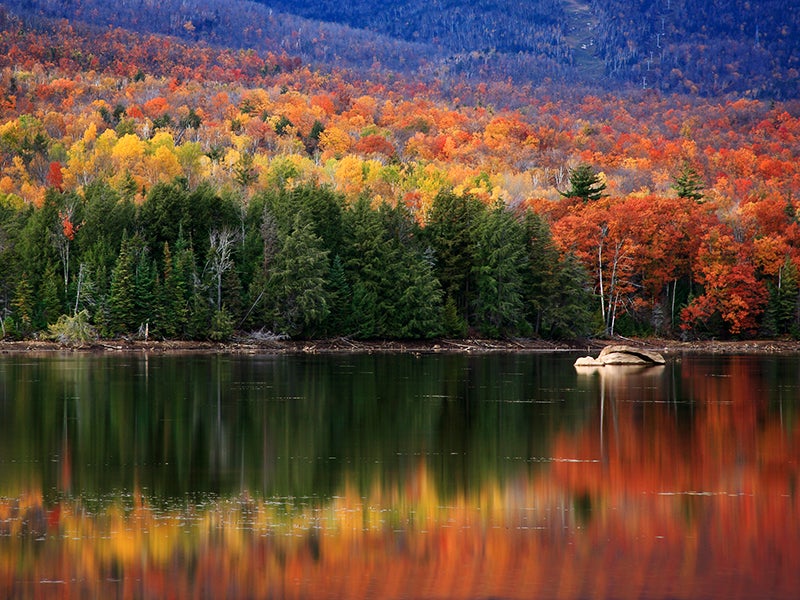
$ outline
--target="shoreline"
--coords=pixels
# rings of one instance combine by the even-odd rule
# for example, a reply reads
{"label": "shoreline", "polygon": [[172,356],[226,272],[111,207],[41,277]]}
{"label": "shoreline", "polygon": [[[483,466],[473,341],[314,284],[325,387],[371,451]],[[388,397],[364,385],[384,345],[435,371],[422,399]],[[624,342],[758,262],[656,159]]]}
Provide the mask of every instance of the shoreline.
{"label": "shoreline", "polygon": [[0,354],[71,353],[101,354],[108,353],[142,353],[165,354],[193,353],[202,354],[275,354],[413,353],[418,354],[450,353],[573,352],[598,353],[606,345],[623,343],[660,352],[666,355],[675,355],[685,353],[734,354],[800,354],[800,340],[763,340],[729,341],[708,340],[687,342],[657,338],[636,338],[592,339],[557,342],[531,339],[509,340],[463,339],[413,340],[409,341],[387,340],[352,340],[345,338],[297,341],[289,340],[256,341],[241,339],[223,343],[177,340],[134,340],[126,339],[104,340],[85,345],[69,345],[43,340],[0,341]]}

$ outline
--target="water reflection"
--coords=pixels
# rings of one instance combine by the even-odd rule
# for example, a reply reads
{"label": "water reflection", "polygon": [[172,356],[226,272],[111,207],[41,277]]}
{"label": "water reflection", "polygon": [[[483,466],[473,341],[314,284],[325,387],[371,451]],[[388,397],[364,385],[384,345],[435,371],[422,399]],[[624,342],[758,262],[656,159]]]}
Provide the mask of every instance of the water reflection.
{"label": "water reflection", "polygon": [[578,374],[567,355],[462,356],[232,357],[220,356],[82,356],[2,359],[0,368],[0,597],[457,598],[508,597],[794,598],[800,588],[798,476],[798,357],[685,357],[662,368],[636,373],[604,368],[593,374]]}

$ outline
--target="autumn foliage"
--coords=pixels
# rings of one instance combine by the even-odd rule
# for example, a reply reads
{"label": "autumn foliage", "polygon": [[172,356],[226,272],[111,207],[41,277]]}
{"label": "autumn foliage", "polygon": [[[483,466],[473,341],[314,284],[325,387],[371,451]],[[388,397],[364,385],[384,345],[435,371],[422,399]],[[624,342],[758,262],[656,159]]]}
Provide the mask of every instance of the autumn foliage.
{"label": "autumn foliage", "polygon": [[[0,37],[0,199],[9,219],[0,224],[0,233],[18,226],[11,207],[43,207],[47,190],[84,202],[93,185],[106,185],[137,212],[157,187],[182,181],[190,193],[207,188],[245,213],[252,199],[309,185],[329,187],[350,206],[365,196],[373,208],[403,206],[424,230],[437,194],[449,192],[478,199],[488,208],[500,203],[520,219],[528,208],[545,217],[561,257],[576,256],[590,278],[584,283],[595,293],[593,333],[736,336],[797,334],[799,318],[788,307],[797,296],[800,237],[796,189],[800,188],[800,116],[796,102],[769,103],[743,98],[711,100],[638,91],[616,96],[565,90],[534,94],[509,84],[453,85],[449,91],[402,78],[365,80],[343,70],[314,71],[287,55],[226,50],[115,29],[91,33],[61,22],[21,29],[13,16],[4,12]],[[3,315],[10,316],[21,272],[29,272],[37,295],[49,260],[56,270],[58,259],[44,257],[11,272],[0,271]],[[582,203],[558,194],[569,187],[569,174],[580,165],[590,166],[604,187],[602,196]],[[74,303],[80,265],[62,262],[59,269],[70,276],[56,291],[64,310]],[[703,184],[702,194],[678,197],[674,183],[689,171]],[[81,223],[62,219],[63,257],[71,263],[81,259],[68,247]],[[26,245],[0,244],[0,252],[16,254]],[[163,248],[148,248],[151,257],[160,259]]]}

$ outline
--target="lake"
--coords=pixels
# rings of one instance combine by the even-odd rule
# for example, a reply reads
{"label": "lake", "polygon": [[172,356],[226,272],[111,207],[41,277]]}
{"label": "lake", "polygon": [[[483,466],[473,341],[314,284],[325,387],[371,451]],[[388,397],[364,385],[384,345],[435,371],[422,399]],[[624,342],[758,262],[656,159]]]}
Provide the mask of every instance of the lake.
{"label": "lake", "polygon": [[616,368],[576,371],[571,353],[471,354],[383,354],[278,356],[53,354],[0,356],[0,598],[565,598],[797,598],[800,593],[800,356],[682,355],[649,370]]}

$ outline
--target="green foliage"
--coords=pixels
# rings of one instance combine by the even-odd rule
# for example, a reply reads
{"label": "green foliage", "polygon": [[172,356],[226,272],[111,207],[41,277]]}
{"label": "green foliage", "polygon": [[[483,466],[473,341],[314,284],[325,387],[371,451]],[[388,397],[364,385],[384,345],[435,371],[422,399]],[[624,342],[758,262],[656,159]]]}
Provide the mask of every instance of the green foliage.
{"label": "green foliage", "polygon": [[190,108],[188,114],[183,117],[179,120],[179,126],[184,129],[197,129],[201,126],[202,121],[201,117],[197,114],[193,108]]}
{"label": "green foliage", "polygon": [[484,215],[478,228],[475,253],[476,263],[474,269],[476,284],[476,294],[474,304],[476,324],[482,333],[490,337],[511,336],[518,332],[527,333],[528,327],[525,318],[525,275],[528,267],[524,227],[504,206],[499,205]]}
{"label": "green foliage", "polygon": [[11,306],[17,332],[23,336],[31,332],[33,327],[34,307],[34,299],[33,288],[28,277],[27,273],[23,273],[17,284]]}
{"label": "green foliage", "polygon": [[430,338],[438,336],[442,333],[443,308],[442,304],[443,292],[433,270],[432,259],[411,250],[407,252],[400,284],[404,289],[397,307],[396,336],[402,338]]}
{"label": "green foliage", "polygon": [[352,304],[352,294],[341,257],[337,254],[331,262],[330,271],[327,278],[327,293],[329,308],[329,314],[324,327],[326,335],[331,336],[347,335],[348,331],[350,308]]}
{"label": "green foliage", "polygon": [[577,258],[571,254],[562,256],[554,245],[548,224],[542,217],[529,210],[524,216],[525,240],[527,251],[527,268],[524,293],[527,317],[535,335],[548,338],[567,339],[588,335],[591,330],[591,305],[593,297],[589,288],[589,276]]}
{"label": "green foliage", "polygon": [[134,295],[136,287],[135,272],[135,258],[130,238],[126,236],[122,242],[120,253],[113,270],[111,280],[109,302],[109,317],[107,327],[107,333],[113,336],[131,333],[138,326],[136,311],[136,305]]}
{"label": "green foliage", "polygon": [[98,336],[95,328],[91,325],[89,313],[84,309],[73,316],[61,315],[56,323],[48,325],[48,337],[66,345],[83,345],[95,341]]}
{"label": "green foliage", "polygon": [[137,221],[141,235],[146,245],[150,248],[155,248],[160,250],[165,242],[174,245],[182,228],[186,226],[188,220],[189,202],[189,196],[185,181],[177,180],[171,183],[157,183],[150,191],[139,209]]}
{"label": "green foliage", "polygon": [[254,167],[253,159],[253,155],[247,152],[243,152],[237,161],[234,166],[234,180],[243,188],[247,188],[257,180],[258,175]]}
{"label": "green foliage", "polygon": [[591,327],[592,309],[594,299],[589,284],[590,278],[584,267],[574,255],[568,254],[558,260],[556,274],[552,287],[553,293],[550,297],[542,316],[540,326],[540,331],[545,337],[557,339],[570,339],[589,335],[592,331]]}
{"label": "green foliage", "polygon": [[683,161],[680,171],[676,177],[672,187],[677,193],[678,197],[694,200],[700,202],[703,198],[702,191],[704,187],[701,177],[688,161]]}
{"label": "green foliage", "polygon": [[564,192],[558,191],[563,196],[569,198],[578,198],[584,201],[594,201],[598,200],[605,195],[604,192],[606,185],[602,180],[599,174],[588,164],[582,164],[570,170],[569,179],[570,188]]}
{"label": "green foliage", "polygon": [[286,133],[288,128],[293,126],[292,122],[284,115],[281,115],[277,122],[275,124],[274,128],[277,135],[281,136]]}
{"label": "green foliage", "polygon": [[38,297],[38,304],[37,317],[35,324],[37,328],[43,328],[50,324],[55,323],[56,321],[64,311],[62,309],[63,305],[59,288],[60,279],[56,273],[54,265],[50,265],[44,273],[40,286]]}
{"label": "green foliage", "polygon": [[265,324],[272,330],[294,336],[306,336],[320,330],[322,324],[329,314],[327,291],[325,280],[330,268],[327,251],[321,248],[321,240],[313,231],[309,224],[302,224],[298,218],[294,230],[284,238],[270,270],[267,288],[269,296],[267,304],[272,315],[272,323]]}
{"label": "green foliage", "polygon": [[426,243],[434,250],[434,270],[446,296],[452,299],[462,319],[468,320],[469,308],[474,304],[475,290],[475,267],[477,263],[475,255],[475,235],[482,216],[486,209],[480,201],[470,195],[457,195],[451,192],[440,192],[433,201],[424,235]]}
{"label": "green foliage", "polygon": [[230,340],[234,332],[234,325],[232,317],[224,306],[220,309],[215,311],[212,316],[208,335],[209,339],[216,342],[222,342]]}
{"label": "green foliage", "polygon": [[790,334],[796,337],[799,329],[798,317],[800,316],[798,312],[800,291],[797,268],[791,260],[787,259],[780,271],[778,281],[768,283],[769,298],[762,325],[762,330],[765,335],[783,335]]}

